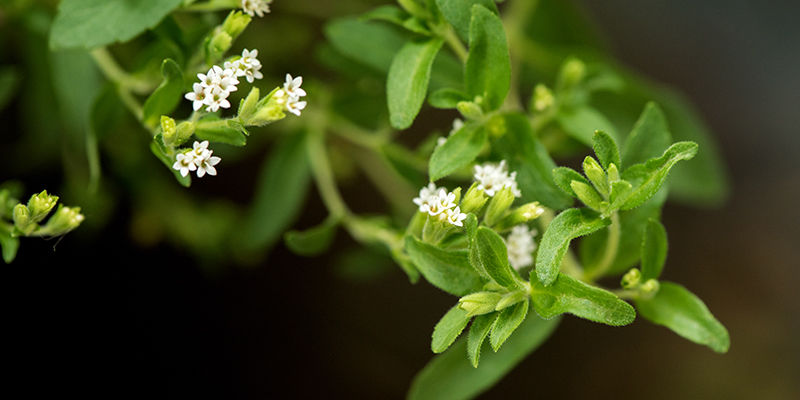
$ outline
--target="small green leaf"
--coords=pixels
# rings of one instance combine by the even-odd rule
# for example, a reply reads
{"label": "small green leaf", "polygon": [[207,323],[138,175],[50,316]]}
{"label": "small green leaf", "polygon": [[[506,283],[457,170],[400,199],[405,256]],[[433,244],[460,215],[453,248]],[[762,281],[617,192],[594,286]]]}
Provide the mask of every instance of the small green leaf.
{"label": "small green leaf", "polygon": [[435,108],[446,109],[454,109],[459,102],[472,100],[465,94],[458,90],[450,88],[444,88],[433,92],[428,99],[429,104]]}
{"label": "small green leaf", "polygon": [[622,157],[622,165],[618,164],[618,166],[626,168],[638,163],[643,163],[648,160],[659,156],[672,142],[672,138],[663,112],[659,106],[652,102],[648,102],[643,111],[626,140],[623,148]]}
{"label": "small green leaf", "polygon": [[106,0],[62,0],[59,5],[58,11],[50,32],[50,47],[54,49],[75,48],[75,47],[92,48],[107,45],[112,43],[128,41],[147,29],[154,27],[168,14],[180,5],[183,0],[150,0],[128,1],[118,0],[114,1]]}
{"label": "small green leaf", "polygon": [[405,249],[412,261],[423,276],[433,285],[453,295],[461,296],[481,290],[484,281],[470,265],[467,251],[461,250],[445,250],[418,240],[408,235],[405,242]]}
{"label": "small green leaf", "polygon": [[386,21],[398,25],[402,25],[406,19],[410,18],[410,14],[409,14],[400,8],[394,5],[382,5],[361,15],[360,20],[365,21]]}
{"label": "small green leaf", "polygon": [[470,163],[477,157],[488,138],[487,130],[481,125],[473,122],[468,122],[460,129],[451,135],[444,144],[436,148],[431,157],[429,167],[429,177],[432,182],[447,176],[456,171],[466,166]]}
{"label": "small green leaf", "polygon": [[657,219],[650,219],[647,224],[644,234],[641,250],[641,267],[642,281],[659,278],[663,269],[667,255],[668,248],[667,235],[665,228]]}
{"label": "small green leaf", "polygon": [[609,197],[609,204],[610,202],[609,210],[613,211],[619,209],[632,190],[632,186],[629,182],[625,181],[616,181],[611,184],[611,189]]}
{"label": "small green leaf", "polygon": [[516,273],[509,263],[506,246],[504,240],[493,230],[483,226],[478,228],[473,244],[477,249],[478,259],[482,267],[493,280],[502,286],[509,288],[517,288],[519,279],[516,275]]}
{"label": "small green leaf", "polygon": [[423,42],[409,41],[403,46],[394,58],[387,77],[387,100],[390,116],[391,125],[397,129],[406,129],[411,125],[420,110],[427,92],[432,66],[437,54],[443,43],[442,39],[431,39]]}
{"label": "small green leaf", "polygon": [[470,25],[471,17],[470,11],[472,6],[477,4],[485,7],[495,14],[499,14],[497,8],[493,0],[436,0],[436,4],[444,17],[453,27],[461,39],[465,41],[469,40]]}
{"label": "small green leaf", "polygon": [[566,253],[572,239],[594,232],[610,224],[610,220],[600,218],[599,214],[589,209],[577,209],[573,208],[562,212],[554,218],[547,228],[542,237],[536,257],[536,268],[531,274],[531,282],[535,281],[534,272],[540,282],[546,286],[551,285],[557,278],[562,260]]}
{"label": "small green leaf", "polygon": [[223,143],[235,146],[244,146],[246,143],[246,137],[244,129],[238,121],[233,119],[220,119],[216,114],[210,114],[203,118],[197,123],[194,135],[201,140],[207,140],[211,142]]}
{"label": "small green leaf", "polygon": [[484,6],[476,4],[471,7],[471,18],[469,36],[469,51],[465,66],[465,85],[468,94],[473,97],[482,96],[487,111],[497,110],[502,104],[509,90],[511,73],[509,53],[503,24],[500,18]]}
{"label": "small green leaf", "polygon": [[698,148],[697,144],[692,142],[678,142],[669,147],[660,158],[651,159],[642,164],[636,164],[625,170],[622,174],[622,178],[628,181],[633,185],[633,189],[628,196],[622,207],[623,210],[628,210],[639,206],[655,195],[666,179],[670,170],[678,161],[691,159],[697,154]]}
{"label": "small green leaf", "polygon": [[607,133],[601,130],[596,130],[593,136],[593,149],[604,169],[608,169],[609,165],[613,163],[618,167],[621,167],[620,155],[618,147],[615,140]]}
{"label": "small green leaf", "polygon": [[161,69],[163,80],[159,87],[148,97],[143,106],[143,119],[148,125],[155,126],[158,122],[161,115],[169,115],[176,108],[183,96],[183,89],[184,81],[182,69],[176,62],[171,59],[165,59],[162,64]]}
{"label": "small green leaf", "polygon": [[602,130],[612,137],[616,137],[616,131],[612,123],[606,119],[603,115],[593,108],[589,106],[581,106],[574,108],[560,108],[557,115],[557,120],[562,129],[570,136],[575,139],[588,146],[592,146],[593,140],[594,132],[598,130]]}
{"label": "small green leaf", "polygon": [[642,316],[654,323],[669,328],[679,335],[698,344],[705,345],[717,352],[724,353],[728,351],[730,344],[729,334],[726,329],[711,313],[705,304],[696,296],[682,286],[671,282],[661,282],[660,289],[652,299],[646,300],[637,300],[635,304]]}
{"label": "small green leaf", "polygon": [[441,353],[448,349],[461,333],[471,318],[465,311],[457,306],[454,306],[444,315],[436,325],[432,335],[431,350],[436,354]]}
{"label": "small green leaf", "polygon": [[544,318],[551,318],[566,312],[589,320],[614,326],[621,326],[629,324],[635,319],[635,312],[632,306],[610,292],[584,283],[564,274],[560,273],[554,283],[547,287],[536,281],[532,281],[532,300],[535,311]]}
{"label": "small green leaf", "polygon": [[532,314],[520,326],[512,337],[507,340],[502,351],[496,353],[488,352],[483,355],[481,365],[475,369],[464,356],[468,342],[462,338],[446,352],[433,358],[415,377],[407,396],[408,400],[464,400],[476,397],[500,380],[519,363],[543,343],[555,330],[561,319],[544,320]]}
{"label": "small green leaf", "polygon": [[577,199],[577,195],[571,187],[573,181],[580,182],[588,186],[591,184],[582,174],[568,167],[557,167],[552,170],[554,181],[557,186],[564,192]]}
{"label": "small green leaf", "polygon": [[325,252],[331,245],[335,237],[336,230],[339,224],[339,219],[335,217],[329,216],[323,223],[319,225],[304,231],[297,231],[293,230],[286,233],[284,237],[285,243],[290,250],[296,254],[306,256],[314,256]]}
{"label": "small green leaf", "polygon": [[592,184],[597,191],[604,196],[608,196],[610,192],[610,185],[606,174],[598,162],[592,156],[586,156],[582,165],[585,175],[592,183]]}
{"label": "small green leaf", "polygon": [[477,368],[479,363],[481,348],[493,325],[499,313],[492,313],[475,317],[470,328],[467,340],[467,355],[473,367]]}
{"label": "small green leaf", "polygon": [[522,202],[529,202],[538,201],[543,205],[556,210],[567,208],[573,203],[570,196],[562,192],[553,180],[553,169],[557,167],[548,153],[546,148],[536,137],[527,118],[523,115],[518,113],[511,113],[503,116],[505,131],[500,138],[492,142],[492,150],[498,152],[509,164],[509,170],[517,172],[516,180],[522,193]]}
{"label": "small green leaf", "polygon": [[572,181],[570,187],[582,203],[598,212],[603,212],[606,207],[603,204],[604,201],[598,192],[591,186],[579,181]]}
{"label": "small green leaf", "polygon": [[310,183],[310,172],[306,152],[306,135],[302,132],[295,132],[281,138],[275,145],[261,167],[255,186],[255,194],[243,221],[237,243],[245,250],[251,252],[271,247],[279,239],[281,234],[290,226],[299,214]]}
{"label": "small green leaf", "polygon": [[390,26],[365,22],[354,18],[345,18],[332,21],[324,26],[325,36],[337,51],[347,57],[371,68],[377,72],[386,73],[389,69],[395,56],[406,40],[400,32]]}
{"label": "small green leaf", "polygon": [[5,263],[9,264],[13,261],[16,256],[19,246],[19,239],[11,235],[11,229],[6,229],[2,226],[0,226],[0,248],[2,251],[2,256]]}
{"label": "small green leaf", "polygon": [[490,343],[493,350],[497,352],[503,344],[520,325],[525,319],[527,315],[529,307],[529,302],[526,298],[526,300],[504,309],[499,315],[492,328],[490,339]]}

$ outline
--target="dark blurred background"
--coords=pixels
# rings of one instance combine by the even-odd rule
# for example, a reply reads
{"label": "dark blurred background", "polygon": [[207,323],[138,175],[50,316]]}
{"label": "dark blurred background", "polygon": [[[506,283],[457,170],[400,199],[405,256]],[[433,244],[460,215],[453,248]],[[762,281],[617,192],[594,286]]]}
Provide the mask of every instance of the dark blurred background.
{"label": "dark blurred background", "polygon": [[[414,374],[428,361],[431,328],[454,299],[427,284],[410,285],[400,270],[381,259],[359,261],[376,265],[371,275],[343,267],[339,253],[312,259],[297,258],[278,245],[265,264],[245,269],[232,264],[200,269],[197,260],[167,244],[143,247],[131,241],[130,213],[123,202],[99,235],[70,234],[59,242],[24,239],[16,262],[1,268],[3,335],[3,392],[23,391],[27,398],[57,392],[116,398],[146,396],[240,398],[398,398],[404,395]],[[731,352],[721,356],[639,319],[627,328],[611,328],[567,317],[554,336],[483,397],[615,398],[800,399],[800,303],[796,295],[800,282],[800,163],[800,77],[800,3],[791,1],[628,1],[581,1],[622,62],[658,81],[673,85],[691,99],[712,129],[730,172],[733,192],[720,209],[698,209],[668,204],[663,212],[671,246],[664,279],[681,283],[702,298],[731,334]],[[14,176],[34,187],[59,187],[60,171],[52,168]],[[321,204],[313,191],[299,226],[310,226],[322,218]],[[0,149],[13,137],[14,121],[3,120]],[[10,178],[7,160],[0,160],[0,181]],[[356,246],[342,232],[334,248]],[[311,7],[314,1],[304,1],[286,8]],[[272,18],[278,18],[282,1],[277,0]],[[248,197],[245,189],[231,198]],[[358,193],[346,187],[347,198]]]}

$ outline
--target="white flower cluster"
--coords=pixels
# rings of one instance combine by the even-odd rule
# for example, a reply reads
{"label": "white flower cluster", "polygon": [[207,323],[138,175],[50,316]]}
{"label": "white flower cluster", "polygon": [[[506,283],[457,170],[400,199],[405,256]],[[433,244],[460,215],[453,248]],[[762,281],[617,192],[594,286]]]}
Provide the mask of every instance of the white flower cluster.
{"label": "white flower cluster", "polygon": [[300,117],[302,110],[306,107],[307,103],[306,101],[300,101],[300,98],[306,96],[307,93],[300,87],[304,79],[300,76],[294,78],[289,74],[287,73],[285,82],[283,88],[278,90],[275,95],[279,103],[285,104],[286,110]]}
{"label": "white flower cluster", "polygon": [[461,212],[460,207],[455,204],[455,194],[446,190],[445,188],[437,188],[435,184],[429,183],[428,187],[423,187],[420,191],[418,197],[413,199],[413,202],[418,205],[420,212],[427,213],[431,216],[438,216],[441,220],[445,220],[451,224],[459,227],[463,226],[463,220],[467,218],[467,214]]}
{"label": "white flower cluster", "polygon": [[186,177],[190,171],[196,171],[197,177],[201,178],[206,174],[216,176],[217,172],[214,166],[220,162],[221,158],[216,156],[212,156],[213,150],[208,149],[208,141],[199,142],[195,141],[192,149],[176,155],[176,160],[172,168],[179,171],[182,176]]}
{"label": "white flower cluster", "polygon": [[270,11],[269,5],[273,0],[241,0],[241,7],[243,11],[252,17],[253,16],[258,15],[258,17],[263,17],[265,13],[269,13]]}
{"label": "white flower cluster", "polygon": [[538,233],[535,229],[530,231],[528,225],[518,225],[513,227],[511,232],[505,241],[507,247],[508,259],[512,267],[518,270],[533,264],[533,253],[536,249],[536,245],[532,238]]}
{"label": "white flower cluster", "polygon": [[249,82],[262,77],[260,72],[261,64],[256,58],[257,50],[250,51],[243,49],[242,57],[232,62],[225,62],[224,69],[215,65],[205,74],[200,73],[196,75],[200,82],[193,84],[193,91],[186,94],[185,98],[193,102],[193,108],[195,112],[205,105],[207,112],[215,112],[222,108],[230,108],[231,104],[227,99],[231,92],[236,91],[239,83],[238,77],[245,76]]}
{"label": "white flower cluster", "polygon": [[[464,124],[464,121],[459,118],[455,118],[452,123],[452,127],[448,135],[448,137],[453,135],[456,132],[462,128]],[[439,137],[437,140],[437,147],[442,145],[447,141],[447,137]]]}
{"label": "white flower cluster", "polygon": [[488,163],[474,166],[474,178],[478,184],[478,188],[482,189],[488,196],[493,196],[502,189],[506,187],[510,188],[515,197],[521,197],[521,193],[517,185],[516,179],[516,172],[508,172],[505,159],[498,164]]}

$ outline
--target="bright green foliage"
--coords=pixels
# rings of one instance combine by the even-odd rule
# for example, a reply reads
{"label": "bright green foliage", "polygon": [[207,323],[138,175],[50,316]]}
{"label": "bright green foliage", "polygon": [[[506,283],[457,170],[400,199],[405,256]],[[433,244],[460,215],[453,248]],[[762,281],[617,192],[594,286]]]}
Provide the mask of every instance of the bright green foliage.
{"label": "bright green foliage", "polygon": [[657,104],[649,102],[642,113],[626,140],[622,155],[622,164],[617,164],[627,168],[638,163],[642,163],[652,158],[658,157],[670,144],[672,141],[671,135],[663,112]]}
{"label": "bright green foliage", "polygon": [[408,400],[459,400],[473,398],[492,386],[537,348],[554,332],[560,321],[557,317],[548,321],[531,314],[519,327],[504,345],[502,351],[485,353],[478,368],[472,366],[465,355],[467,345],[466,340],[460,340],[446,352],[433,358],[415,377],[408,394]]}
{"label": "bright green foliage", "polygon": [[490,343],[493,350],[497,352],[505,341],[509,338],[525,319],[527,315],[529,307],[529,303],[527,299],[525,301],[516,303],[514,305],[504,309],[500,312],[492,328],[490,339]]}
{"label": "bright green foliage", "polygon": [[361,16],[361,20],[371,20],[388,22],[420,35],[430,36],[431,33],[425,24],[418,18],[412,16],[398,7],[391,5],[384,5],[370,11]]}
{"label": "bright green foliage", "polygon": [[477,248],[478,260],[482,267],[493,280],[502,286],[512,289],[518,287],[519,282],[518,276],[509,263],[505,244],[502,238],[494,231],[486,227],[479,227],[476,234],[473,245]]}
{"label": "bright green foliage", "polygon": [[199,140],[208,140],[212,142],[224,143],[235,146],[242,146],[246,145],[247,139],[246,134],[247,132],[238,120],[232,119],[221,119],[217,116],[213,114],[209,114],[198,122],[194,134]]}
{"label": "bright green foliage", "polygon": [[397,52],[404,44],[404,37],[388,26],[370,23],[351,18],[335,20],[327,24],[324,30],[325,36],[338,52],[383,74],[388,71]]}
{"label": "bright green foliage", "polygon": [[661,157],[649,160],[642,164],[637,164],[630,167],[622,173],[622,178],[630,182],[633,187],[622,207],[623,210],[628,210],[639,206],[655,195],[665,181],[670,170],[678,161],[692,159],[697,152],[698,146],[692,142],[678,142],[669,147]]}
{"label": "bright green foliage", "polygon": [[145,30],[153,27],[170,12],[181,4],[183,0],[140,0],[136,1],[118,0],[64,0],[60,3],[57,15],[50,33],[50,46],[54,49],[72,48],[76,47],[91,48],[129,40],[138,35]]}
{"label": "bright green foliage", "polygon": [[615,326],[629,325],[635,318],[635,312],[633,307],[610,292],[587,284],[563,274],[559,274],[552,286],[545,286],[539,282],[532,282],[532,300],[535,311],[541,316],[548,319],[563,313],[569,313],[593,321]]}
{"label": "bright green foliage", "polygon": [[727,352],[730,345],[730,341],[728,333],[724,326],[714,317],[702,301],[682,286],[671,282],[661,282],[660,289],[652,300],[636,300],[636,306],[642,316],[656,324],[664,326],[672,330],[679,335],[698,344],[705,345],[717,352],[722,353]]}
{"label": "bright green foliage", "polygon": [[499,17],[483,6],[477,4],[472,6],[471,12],[472,16],[469,35],[469,53],[465,65],[464,73],[466,90],[470,96],[482,96],[486,110],[497,110],[503,102],[509,90],[511,73],[508,47],[502,22]]}
{"label": "bright green foliage", "polygon": [[429,104],[434,107],[444,109],[449,109],[456,108],[458,103],[470,100],[467,95],[458,90],[450,88],[445,88],[432,92],[428,99]]}
{"label": "bright green foliage", "polygon": [[461,39],[465,41],[469,40],[470,25],[472,5],[480,5],[491,11],[495,14],[499,14],[496,6],[493,0],[436,0],[436,4],[444,17],[453,27]]}
{"label": "bright green foliage", "polygon": [[396,55],[390,67],[387,79],[387,96],[391,125],[397,129],[407,129],[412,123],[422,106],[427,90],[431,71],[434,60],[443,42],[439,39],[431,39],[423,42],[412,41],[405,44]]}
{"label": "bright green foliage", "polygon": [[321,224],[312,228],[302,231],[293,230],[286,233],[284,237],[286,245],[290,250],[296,254],[306,256],[313,256],[318,255],[328,250],[334,239],[337,228],[339,224],[338,218],[334,217],[329,217]]}
{"label": "bright green foliage", "polygon": [[436,325],[432,335],[431,350],[435,353],[441,353],[448,349],[458,337],[469,322],[471,318],[464,310],[457,306],[455,306],[446,313]]}
{"label": "bright green foliage", "polygon": [[594,232],[608,225],[609,221],[600,217],[596,212],[586,209],[569,209],[556,216],[547,228],[541,240],[537,254],[535,271],[531,273],[531,282],[537,280],[546,286],[553,284],[558,276],[559,269],[572,239]]}
{"label": "bright green foliage", "polygon": [[421,274],[433,285],[447,292],[457,296],[462,296],[480,290],[484,282],[470,265],[467,251],[461,250],[446,250],[420,241],[408,235],[405,241],[405,248],[412,261],[417,267]]}
{"label": "bright green foliage", "polygon": [[473,367],[477,368],[479,363],[481,349],[486,338],[495,322],[497,317],[497,313],[493,313],[479,316],[474,318],[467,339],[467,355]]}
{"label": "bright green foliage", "polygon": [[666,260],[668,248],[666,231],[663,225],[657,219],[650,219],[647,224],[644,234],[644,238],[642,242],[641,257],[641,268],[642,280],[657,279],[660,275]]}
{"label": "bright green foliage", "polygon": [[161,115],[169,115],[177,106],[179,102],[183,97],[184,80],[182,71],[179,65],[171,59],[165,59],[162,64],[161,69],[163,80],[160,86],[148,97],[143,106],[143,119],[146,123],[155,126]]}
{"label": "bright green foliage", "polygon": [[596,130],[593,136],[593,149],[604,169],[608,169],[610,164],[612,163],[618,167],[622,166],[619,150],[615,140],[607,133],[601,130]]}
{"label": "bright green foliage", "polygon": [[573,193],[586,205],[596,211],[602,212],[605,207],[603,204],[603,199],[597,191],[591,186],[579,181],[572,181],[570,185]]}
{"label": "bright green foliage", "polygon": [[251,252],[270,247],[279,239],[281,234],[292,224],[299,213],[310,182],[310,174],[306,151],[306,136],[301,131],[280,140],[262,167],[256,184],[256,192],[250,208],[247,212],[243,228],[236,243],[240,244],[241,248]]}
{"label": "bright green foliage", "polygon": [[487,141],[488,137],[487,131],[482,125],[475,123],[468,123],[448,138],[444,144],[436,148],[431,157],[429,165],[429,176],[432,182],[449,175],[466,166],[476,158]]}
{"label": "bright green foliage", "polygon": [[570,109],[566,108],[559,111],[557,118],[560,125],[568,135],[586,145],[591,146],[593,142],[593,135],[596,130],[601,130],[607,133],[613,137],[616,136],[614,127],[603,115],[592,108],[587,106]]}
{"label": "bright green foliage", "polygon": [[591,184],[582,174],[568,167],[557,167],[552,171],[555,184],[564,192],[572,196],[577,198],[577,195],[572,188],[572,182],[575,181],[590,187]]}

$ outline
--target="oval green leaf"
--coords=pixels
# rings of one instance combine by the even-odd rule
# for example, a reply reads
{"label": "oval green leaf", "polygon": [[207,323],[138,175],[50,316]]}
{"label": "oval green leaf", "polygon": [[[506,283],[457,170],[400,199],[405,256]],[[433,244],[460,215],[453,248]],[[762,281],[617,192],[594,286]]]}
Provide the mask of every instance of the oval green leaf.
{"label": "oval green leaf", "polygon": [[465,311],[456,305],[449,310],[440,320],[436,325],[432,335],[431,350],[437,354],[443,352],[448,349],[461,333],[471,318]]}
{"label": "oval green leaf", "polygon": [[667,233],[663,225],[657,219],[650,219],[647,224],[644,234],[641,250],[641,278],[643,282],[650,279],[657,279],[661,274],[666,260],[668,248]]}
{"label": "oval green leaf", "polygon": [[471,18],[469,36],[469,51],[465,66],[465,84],[467,92],[471,97],[482,96],[485,108],[489,111],[497,110],[502,104],[509,90],[511,73],[509,52],[502,20],[490,10],[480,4],[474,4],[471,9]]}
{"label": "oval green leaf", "polygon": [[614,326],[621,326],[629,324],[635,319],[635,312],[632,306],[612,293],[603,289],[586,284],[560,272],[553,285],[545,287],[541,282],[532,281],[532,300],[535,311],[544,318],[551,318],[564,313],[569,313],[585,319]]}
{"label": "oval green leaf", "polygon": [[467,251],[459,250],[445,250],[420,241],[413,237],[407,235],[405,243],[405,249],[412,261],[423,276],[433,285],[453,295],[461,296],[481,290],[484,281],[470,265]]}
{"label": "oval green leaf", "polygon": [[387,99],[391,125],[397,129],[406,129],[411,125],[420,110],[427,92],[432,66],[437,54],[443,43],[441,39],[436,38],[421,42],[411,41],[405,44],[395,56],[388,73],[387,82]]}
{"label": "oval green leaf", "polygon": [[429,176],[431,181],[435,181],[444,177],[466,166],[475,159],[488,139],[488,135],[486,130],[483,126],[476,123],[466,123],[461,129],[449,136],[444,144],[436,148],[431,157],[429,165]]}

